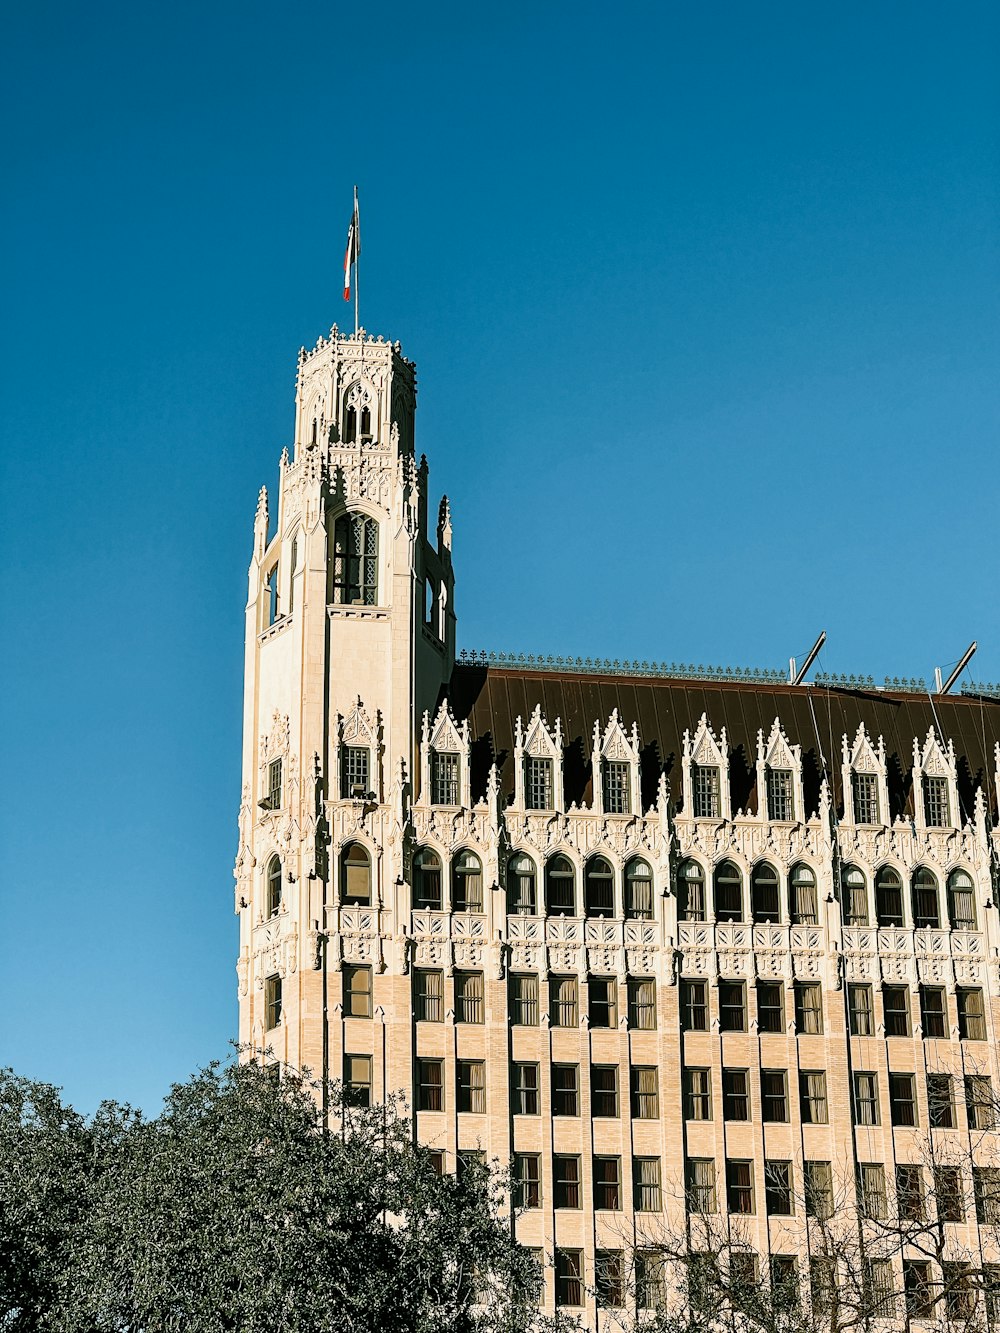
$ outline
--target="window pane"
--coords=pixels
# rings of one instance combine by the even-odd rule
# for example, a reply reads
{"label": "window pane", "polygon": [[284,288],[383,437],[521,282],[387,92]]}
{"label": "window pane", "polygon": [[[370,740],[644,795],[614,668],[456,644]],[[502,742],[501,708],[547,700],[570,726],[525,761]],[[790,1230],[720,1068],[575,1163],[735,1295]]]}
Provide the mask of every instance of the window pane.
{"label": "window pane", "polygon": [[439,753],[432,750],[431,759],[432,781],[432,804],[444,806],[456,806],[460,805],[459,790],[459,755],[452,753]]}
{"label": "window pane", "polygon": [[552,781],[552,760],[528,756],[525,760],[525,803],[527,809],[549,810],[554,808]]}
{"label": "window pane", "polygon": [[693,798],[693,814],[695,818],[719,818],[721,814],[719,768],[692,764],[691,771]]}
{"label": "window pane", "polygon": [[658,1069],[654,1066],[635,1066],[631,1072],[632,1084],[631,1093],[633,1118],[642,1119],[655,1119],[659,1118],[658,1095]]}
{"label": "window pane", "polygon": [[549,978],[550,1006],[550,1022],[553,1027],[579,1027],[578,998],[578,979],[574,976],[554,976]]}
{"label": "window pane", "polygon": [[462,1023],[471,1023],[482,1024],[485,1018],[484,991],[484,976],[482,972],[474,972],[456,971],[455,979],[456,1021]]}
{"label": "window pane", "polygon": [[651,920],[653,916],[653,880],[651,868],[645,861],[635,859],[626,866],[626,914],[633,919]]}
{"label": "window pane", "polygon": [[539,1022],[539,983],[537,974],[515,974],[510,974],[510,1022],[514,1025],[537,1026]]}
{"label": "window pane", "polygon": [[628,762],[604,761],[603,783],[604,807],[606,813],[616,815],[631,813],[630,768]]}

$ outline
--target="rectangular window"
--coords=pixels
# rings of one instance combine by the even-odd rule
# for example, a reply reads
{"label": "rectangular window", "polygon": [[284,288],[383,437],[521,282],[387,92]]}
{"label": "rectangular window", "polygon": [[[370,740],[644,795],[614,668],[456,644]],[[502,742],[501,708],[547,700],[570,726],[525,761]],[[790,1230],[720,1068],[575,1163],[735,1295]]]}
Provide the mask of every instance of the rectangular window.
{"label": "rectangular window", "polygon": [[365,747],[344,746],[341,751],[341,797],[345,799],[362,799],[367,796],[371,788],[369,772],[369,750]]}
{"label": "rectangular window", "polygon": [[698,818],[720,818],[720,793],[719,768],[692,764],[691,775],[693,798],[693,817]]}
{"label": "rectangular window", "polygon": [[753,1161],[727,1159],[726,1165],[727,1206],[730,1213],[747,1215],[755,1213],[753,1170]]}
{"label": "rectangular window", "polygon": [[345,964],[343,968],[343,997],[345,1017],[362,1018],[370,1019],[372,1015],[372,971],[370,967]]}
{"label": "rectangular window", "polygon": [[617,981],[615,977],[599,976],[592,976],[588,982],[589,998],[589,1020],[591,1028],[617,1028]]}
{"label": "rectangular window", "polygon": [[892,1261],[887,1259],[875,1259],[865,1258],[863,1268],[863,1275],[868,1307],[875,1317],[881,1319],[893,1319],[896,1312],[896,1297]]}
{"label": "rectangular window", "polygon": [[965,1096],[969,1128],[984,1131],[993,1129],[995,1124],[995,1101],[990,1076],[976,1075],[967,1075],[964,1080]]}
{"label": "rectangular window", "polygon": [[946,993],[943,987],[921,985],[920,990],[921,1022],[922,1034],[925,1039],[939,1039],[948,1037],[947,1024]]}
{"label": "rectangular window", "polygon": [[975,1312],[978,1286],[970,1263],[966,1261],[944,1262],[942,1268],[946,1317],[951,1321],[966,1324],[971,1320]]}
{"label": "rectangular window", "polygon": [[444,1010],[443,971],[439,970],[421,969],[414,969],[415,1008],[417,1021],[432,1022],[443,1022]]}
{"label": "rectangular window", "polygon": [[949,877],[947,886],[949,917],[951,927],[956,930],[975,930],[977,926],[974,892],[971,877],[963,871],[955,871]]}
{"label": "rectangular window", "polygon": [[656,984],[654,979],[629,978],[627,983],[628,1001],[628,1023],[631,1030],[654,1031],[657,1027],[656,1000]]}
{"label": "rectangular window", "polygon": [[640,1212],[660,1212],[662,1208],[660,1157],[636,1157],[633,1164],[634,1198],[634,1208]]}
{"label": "rectangular window", "polygon": [[959,1223],[965,1220],[964,1192],[961,1169],[956,1166],[939,1166],[934,1168],[933,1176],[934,1184],[934,1192],[938,1216],[940,1221]]}
{"label": "rectangular window", "polygon": [[455,998],[456,1022],[464,1023],[483,1024],[485,1019],[484,1007],[484,973],[477,971],[455,971]]}
{"label": "rectangular window", "polygon": [[725,1121],[750,1121],[749,1086],[748,1070],[742,1069],[724,1069],[722,1073],[723,1101],[723,1112]]}
{"label": "rectangular window", "polygon": [[853,772],[852,777],[853,811],[855,824],[871,825],[879,823],[879,805],[877,776],[873,774]]}
{"label": "rectangular window", "polygon": [[619,1250],[600,1249],[595,1251],[596,1296],[598,1306],[602,1308],[622,1308],[626,1301],[626,1289],[623,1251]]}
{"label": "rectangular window", "polygon": [[959,1033],[961,1040],[986,1040],[987,1035],[982,990],[978,988],[959,987],[956,991]]}
{"label": "rectangular window", "polygon": [[553,1116],[579,1116],[579,1066],[575,1064],[552,1064],[552,1100]]}
{"label": "rectangular window", "polygon": [[769,1123],[786,1123],[788,1118],[787,1075],[786,1070],[762,1070],[760,1075],[761,1085],[761,1103],[762,1121]]}
{"label": "rectangular window", "polygon": [[889,1087],[891,1122],[893,1126],[912,1127],[918,1123],[915,1084],[915,1077],[911,1074],[899,1074],[889,1073]]}
{"label": "rectangular window", "polygon": [[884,1164],[878,1163],[860,1163],[857,1168],[857,1187],[859,1212],[863,1218],[871,1220],[883,1220],[887,1214],[887,1200]]}
{"label": "rectangular window", "polygon": [[552,773],[552,763],[550,759],[527,756],[525,760],[525,804],[527,809],[542,810],[554,809]]}
{"label": "rectangular window", "polygon": [[767,803],[769,820],[779,822],[789,822],[794,820],[793,774],[790,770],[767,769]]}
{"label": "rectangular window", "polygon": [[458,1112],[486,1114],[485,1062],[480,1060],[462,1060],[457,1061],[457,1090]]}
{"label": "rectangular window", "polygon": [[282,1011],[282,979],[277,975],[272,975],[265,980],[265,1024],[267,1031],[276,1028],[280,1023]]}
{"label": "rectangular window", "polygon": [[681,979],[681,1021],[683,1029],[689,1031],[708,1031],[708,1021],[707,983],[703,980],[691,980]]}
{"label": "rectangular window", "polygon": [[882,989],[884,1024],[886,1037],[910,1037],[910,1027],[909,989],[905,986],[897,985],[884,985]]}
{"label": "rectangular window", "polygon": [[512,1066],[511,1094],[512,1098],[512,1114],[517,1115],[539,1115],[539,1065],[533,1062],[515,1062]]}
{"label": "rectangular window", "polygon": [[552,1027],[566,1027],[575,1028],[579,1026],[578,991],[578,980],[576,976],[549,976],[549,993],[550,1023]]}
{"label": "rectangular window", "polygon": [[771,1033],[782,1034],[784,1029],[783,983],[774,981],[758,981],[756,989],[757,997],[757,1009],[758,1031],[762,1033]]}
{"label": "rectangular window", "polygon": [[789,889],[792,920],[794,924],[817,925],[819,918],[816,880],[811,870],[801,865],[792,871]]}
{"label": "rectangular window", "polygon": [[712,1117],[711,1094],[711,1070],[703,1068],[686,1068],[683,1073],[684,1087],[685,1119],[693,1121],[710,1121]]}
{"label": "rectangular window", "polygon": [[553,1158],[553,1183],[555,1199],[554,1206],[558,1209],[575,1209],[580,1207],[580,1159],[578,1155],[555,1154]]}
{"label": "rectangular window", "polygon": [[807,1215],[820,1219],[828,1219],[833,1213],[833,1184],[831,1163],[823,1161],[808,1161],[803,1163],[805,1204]]}
{"label": "rectangular window", "polygon": [[904,1295],[907,1316],[912,1319],[932,1319],[934,1310],[934,1300],[931,1282],[931,1269],[928,1261],[903,1258]]}
{"label": "rectangular window", "polygon": [[923,1170],[919,1164],[897,1164],[895,1172],[897,1205],[899,1219],[915,1221],[923,1221],[925,1217],[925,1204]]}
{"label": "rectangular window", "polygon": [[955,1110],[953,1090],[953,1080],[951,1074],[927,1074],[928,1119],[931,1128],[950,1129],[956,1127]]}
{"label": "rectangular window", "polygon": [[596,1210],[621,1210],[621,1183],[620,1158],[616,1156],[595,1156],[593,1160],[593,1176],[594,1206]]}
{"label": "rectangular window", "polygon": [[826,1071],[799,1071],[799,1082],[800,1113],[803,1124],[828,1124],[828,1109],[826,1079]]}
{"label": "rectangular window", "polygon": [[634,1119],[659,1119],[658,1095],[658,1069],[654,1066],[633,1066],[631,1070],[631,1114]]}
{"label": "rectangular window", "polygon": [[863,926],[869,924],[869,912],[866,881],[862,872],[855,867],[850,867],[844,873],[842,880],[842,901],[844,905],[844,921],[847,926]]}
{"label": "rectangular window", "polygon": [[532,1153],[515,1153],[513,1162],[514,1194],[515,1207],[527,1209],[540,1208],[541,1202],[540,1155]]}
{"label": "rectangular window", "polygon": [[746,986],[743,980],[720,980],[718,984],[719,1000],[719,1016],[720,1030],[724,1032],[743,1032],[747,1031]]}
{"label": "rectangular window", "polygon": [[983,1264],[982,1270],[987,1322],[992,1324],[1000,1322],[1000,1265],[993,1263]]}
{"label": "rectangular window", "polygon": [[436,806],[456,806],[460,805],[459,782],[459,755],[454,753],[441,753],[431,751],[432,803]]}
{"label": "rectangular window", "polygon": [[823,1316],[831,1311],[833,1294],[837,1285],[837,1267],[835,1258],[827,1256],[813,1256],[809,1261],[810,1293],[813,1311],[816,1315]]}
{"label": "rectangular window", "polygon": [[806,982],[795,982],[794,986],[796,1030],[798,1034],[823,1034],[822,988],[818,983]]}
{"label": "rectangular window", "polygon": [[279,810],[282,805],[282,774],[283,762],[279,757],[268,764],[268,783],[267,810]]}
{"label": "rectangular window", "polygon": [[873,1072],[854,1072],[854,1117],[856,1125],[871,1126],[880,1124],[879,1116],[877,1074]]}
{"label": "rectangular window", "polygon": [[686,1174],[688,1210],[703,1215],[714,1214],[717,1210],[716,1183],[716,1165],[713,1159],[688,1159]]}
{"label": "rectangular window", "polygon": [[630,785],[630,767],[627,762],[605,761],[603,767],[603,781],[604,809],[607,814],[624,815],[631,813]]}
{"label": "rectangular window", "polygon": [[581,1250],[558,1248],[555,1253],[555,1305],[560,1308],[574,1308],[584,1305],[583,1286],[583,1256]]}
{"label": "rectangular window", "polygon": [[947,779],[943,777],[929,776],[923,777],[925,822],[928,827],[949,827],[950,819]]}
{"label": "rectangular window", "polygon": [[793,1197],[792,1164],[788,1161],[776,1161],[770,1160],[765,1162],[765,1193],[766,1211],[769,1216],[791,1216],[793,1212]]}
{"label": "rectangular window", "polygon": [[857,983],[848,985],[849,1019],[851,1036],[874,1036],[874,1026],[872,988],[869,983]]}
{"label": "rectangular window", "polygon": [[777,1298],[775,1304],[782,1310],[796,1308],[799,1304],[797,1259],[791,1255],[771,1255],[769,1263],[770,1283],[772,1291]]}
{"label": "rectangular window", "polygon": [[452,863],[452,905],[455,912],[483,913],[483,898],[483,880],[481,863],[474,854],[465,852],[459,855]]}
{"label": "rectangular window", "polygon": [[439,1059],[417,1059],[417,1111],[442,1111],[444,1107],[444,1094],[443,1061]]}
{"label": "rectangular window", "polygon": [[666,1297],[666,1285],[665,1262],[662,1252],[650,1249],[636,1250],[635,1266],[636,1304],[640,1310],[657,1310],[663,1307]]}
{"label": "rectangular window", "polygon": [[1000,1168],[973,1166],[973,1182],[977,1221],[981,1224],[995,1225],[1000,1223]]}
{"label": "rectangular window", "polygon": [[539,984],[537,974],[515,974],[510,974],[509,985],[510,1021],[512,1025],[537,1026],[539,1022]]}
{"label": "rectangular window", "polygon": [[345,1099],[350,1106],[367,1107],[371,1106],[372,1077],[372,1057],[368,1055],[344,1054],[344,1087]]}
{"label": "rectangular window", "polygon": [[591,1065],[591,1107],[593,1116],[599,1118],[615,1118],[619,1115],[618,1100],[618,1065]]}

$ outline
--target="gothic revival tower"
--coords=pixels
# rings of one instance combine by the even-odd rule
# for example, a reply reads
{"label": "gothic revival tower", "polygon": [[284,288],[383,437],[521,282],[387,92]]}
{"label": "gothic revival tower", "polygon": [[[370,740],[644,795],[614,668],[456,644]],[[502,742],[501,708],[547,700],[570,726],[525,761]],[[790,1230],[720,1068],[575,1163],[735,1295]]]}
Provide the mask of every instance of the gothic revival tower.
{"label": "gothic revival tower", "polygon": [[336,329],[299,357],[293,454],[283,451],[275,506],[263,487],[258,500],[246,614],[243,779],[236,899],[240,920],[240,1040],[318,1073],[329,1064],[329,997],[324,1001],[326,966],[339,969],[339,957],[324,958],[320,940],[345,900],[376,914],[369,920],[376,971],[385,971],[377,913],[391,906],[404,872],[402,832],[421,713],[433,707],[454,662],[455,627],[450,517],[446,499],[440,503],[434,540],[428,538],[428,468],[414,457],[415,370],[398,346],[364,334],[345,336]]}

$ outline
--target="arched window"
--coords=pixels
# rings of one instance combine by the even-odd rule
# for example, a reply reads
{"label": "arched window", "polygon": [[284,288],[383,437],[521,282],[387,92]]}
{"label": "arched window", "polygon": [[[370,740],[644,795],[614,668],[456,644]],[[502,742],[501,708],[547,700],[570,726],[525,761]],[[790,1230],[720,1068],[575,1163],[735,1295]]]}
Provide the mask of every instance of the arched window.
{"label": "arched window", "polygon": [[918,867],[912,877],[912,897],[913,925],[918,928],[940,928],[940,911],[937,880],[931,871],[923,867]]}
{"label": "arched window", "polygon": [[685,860],[678,868],[677,880],[678,890],[678,911],[680,920],[692,922],[704,922],[706,918],[705,877],[703,869],[699,863],[693,860]]}
{"label": "arched window", "polygon": [[414,858],[414,909],[419,910],[440,911],[442,906],[441,862],[437,854],[431,849],[425,848],[418,851]]}
{"label": "arched window", "polygon": [[752,918],[755,923],[776,923],[780,919],[778,875],[773,866],[766,862],[762,862],[753,867],[751,874],[751,894]]}
{"label": "arched window", "polygon": [[962,869],[955,869],[949,876],[947,884],[950,923],[953,929],[972,930],[977,929],[977,922],[973,881],[968,872]]}
{"label": "arched window", "polygon": [[648,863],[640,858],[634,858],[626,865],[625,874],[626,914],[630,919],[653,920],[653,873]]}
{"label": "arched window", "polygon": [[274,916],[280,911],[282,892],[282,869],[279,857],[274,855],[268,865],[266,875],[266,908],[265,915],[269,918]]}
{"label": "arched window", "polygon": [[584,877],[586,912],[587,916],[600,916],[611,917],[615,915],[614,891],[614,879],[612,867],[604,857],[595,856],[586,864]]}
{"label": "arched window", "polygon": [[343,903],[369,905],[372,899],[371,878],[371,862],[369,854],[365,847],[358,843],[351,843],[344,848],[341,859],[341,894]]}
{"label": "arched window", "polygon": [[479,913],[483,912],[483,883],[481,862],[475,854],[466,850],[458,853],[452,863],[452,907],[454,911]]}
{"label": "arched window", "polygon": [[732,861],[723,861],[716,868],[714,875],[715,914],[717,922],[733,921],[738,922],[743,920],[742,886],[742,878],[738,867]]}
{"label": "arched window", "polygon": [[792,923],[813,925],[818,924],[818,906],[815,874],[809,866],[799,862],[791,870],[789,885],[790,902],[789,906]]}
{"label": "arched window", "polygon": [[877,872],[875,884],[876,918],[878,926],[903,926],[903,899],[902,884],[899,874],[891,867],[885,866]]}
{"label": "arched window", "polygon": [[573,865],[566,856],[558,854],[548,860],[545,869],[546,911],[551,914],[564,913],[571,916],[575,914],[575,879]]}
{"label": "arched window", "polygon": [[536,871],[534,863],[530,857],[522,853],[517,853],[509,860],[507,868],[507,882],[508,912],[512,914],[536,915]]}
{"label": "arched window", "polygon": [[360,434],[362,441],[371,439],[371,415],[368,406],[363,406],[360,413]]}
{"label": "arched window", "polygon": [[376,605],[378,594],[378,523],[374,518],[360,513],[340,515],[335,524],[332,581],[333,602],[343,605]]}
{"label": "arched window", "polygon": [[842,894],[842,907],[844,923],[850,926],[865,926],[869,924],[869,907],[865,874],[857,866],[849,865],[844,867],[841,874]]}
{"label": "arched window", "polygon": [[357,416],[355,406],[349,405],[344,408],[344,416],[343,443],[352,443],[356,442],[357,436]]}

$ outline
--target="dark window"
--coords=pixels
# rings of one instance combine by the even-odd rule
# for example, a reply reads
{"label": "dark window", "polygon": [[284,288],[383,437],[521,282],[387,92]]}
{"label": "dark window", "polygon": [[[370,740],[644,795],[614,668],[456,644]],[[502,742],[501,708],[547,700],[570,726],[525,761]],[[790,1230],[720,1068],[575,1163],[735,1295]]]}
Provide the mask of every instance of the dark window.
{"label": "dark window", "polygon": [[882,991],[884,1024],[886,1037],[910,1037],[910,1028],[909,990],[907,986],[894,985],[884,985]]}
{"label": "dark window", "polygon": [[426,1022],[444,1022],[444,1001],[443,974],[442,970],[414,969],[414,989],[416,1020]]}
{"label": "dark window", "polygon": [[533,1153],[515,1153],[513,1165],[514,1189],[514,1199],[515,1207],[528,1209],[541,1207],[541,1193],[540,1156]]}
{"label": "dark window", "polygon": [[884,867],[876,874],[875,891],[877,924],[882,927],[891,926],[903,926],[902,882],[897,872],[890,867]]}
{"label": "dark window", "polygon": [[934,1192],[938,1215],[940,1221],[961,1223],[965,1220],[964,1194],[961,1169],[956,1166],[939,1166],[934,1168]]}
{"label": "dark window", "polygon": [[920,990],[921,1020],[923,1038],[944,1038],[948,1036],[947,1024],[946,993],[943,987],[921,985]]}
{"label": "dark window", "polygon": [[571,1208],[575,1209],[580,1207],[580,1159],[578,1155],[555,1154],[553,1160],[553,1168],[554,1204],[555,1208]]}
{"label": "dark window", "polygon": [[685,1119],[693,1121],[710,1121],[712,1117],[711,1092],[711,1070],[703,1068],[686,1068],[683,1073],[684,1083],[684,1107]]}
{"label": "dark window", "polygon": [[439,1059],[417,1059],[417,1111],[442,1111],[444,1107],[444,1094],[443,1061]]}
{"label": "dark window", "polygon": [[903,1258],[903,1276],[906,1311],[910,1319],[929,1319],[933,1317],[934,1309],[934,1298],[931,1280],[931,1267],[928,1261]]}
{"label": "dark window", "polygon": [[855,1124],[860,1125],[872,1126],[880,1124],[879,1114],[877,1076],[874,1072],[855,1072],[853,1077],[854,1085],[854,1112]]}
{"label": "dark window", "polygon": [[628,991],[628,1023],[630,1028],[634,1030],[651,1031],[656,1029],[656,984],[654,979],[629,978],[627,983]]}
{"label": "dark window", "polygon": [[789,822],[795,819],[793,774],[791,770],[768,768],[766,776],[768,817],[770,821]]}
{"label": "dark window", "polygon": [[708,1031],[708,1021],[707,984],[704,980],[693,980],[681,979],[681,1017],[682,1029],[690,1031]]}
{"label": "dark window", "polygon": [[524,761],[525,803],[527,809],[550,810],[554,808],[552,759],[527,756]]}
{"label": "dark window", "polygon": [[537,974],[518,974],[514,973],[509,976],[510,1019],[511,1025],[537,1026],[539,1022],[539,990]]}
{"label": "dark window", "polygon": [[899,1074],[889,1073],[889,1088],[891,1121],[893,1125],[906,1127],[915,1126],[918,1122],[915,1083],[913,1074]]}
{"label": "dark window", "polygon": [[784,1033],[784,1004],[783,983],[772,981],[758,981],[756,989],[757,999],[757,1017],[758,1031],[762,1033]]}
{"label": "dark window", "polygon": [[866,1294],[868,1307],[875,1318],[884,1319],[894,1318],[896,1311],[896,1294],[892,1261],[887,1259],[876,1259],[866,1258],[863,1262],[863,1289]]}
{"label": "dark window", "polygon": [[618,1102],[618,1065],[591,1065],[591,1102],[592,1116],[600,1118],[610,1118],[617,1117],[619,1113]]}
{"label": "dark window", "polygon": [[947,778],[923,775],[925,824],[929,827],[948,827],[950,822]]}
{"label": "dark window", "polygon": [[343,968],[343,993],[345,1017],[370,1019],[372,1015],[372,969],[365,965],[358,966],[345,964]]}
{"label": "dark window", "polygon": [[268,780],[267,787],[266,808],[273,811],[282,808],[283,790],[282,776],[283,772],[283,760],[279,758],[269,762],[267,772]]}
{"label": "dark window", "polygon": [[549,999],[550,1023],[552,1027],[566,1027],[575,1028],[579,1026],[578,983],[577,976],[549,976]]}
{"label": "dark window", "polygon": [[266,978],[265,985],[265,1026],[267,1030],[273,1029],[280,1024],[282,1012],[282,979],[277,975],[273,975]]}
{"label": "dark window", "polygon": [[705,766],[692,764],[691,770],[693,818],[719,818],[721,814],[720,799],[720,776],[718,767]]}
{"label": "dark window", "polygon": [[349,1105],[368,1108],[371,1104],[372,1078],[372,1057],[368,1055],[344,1054],[344,1096]]}
{"label": "dark window", "polygon": [[528,856],[519,853],[512,856],[508,863],[507,872],[507,880],[508,912],[512,914],[536,915],[536,875],[534,862]]}
{"label": "dark window", "polygon": [[912,878],[913,922],[916,928],[940,928],[940,913],[937,880],[931,872],[924,868],[918,868]]}
{"label": "dark window", "polygon": [[996,1116],[995,1111],[995,1101],[989,1076],[979,1075],[966,1075],[964,1081],[967,1112],[969,1128],[977,1130],[990,1130],[994,1128]]}
{"label": "dark window", "polygon": [[742,888],[742,879],[738,867],[730,861],[724,861],[716,867],[714,874],[715,911],[717,921],[723,922],[732,921],[743,921]]}
{"label": "dark window", "polygon": [[706,921],[705,880],[703,869],[696,861],[686,860],[679,866],[677,875],[678,891],[678,912],[680,921],[701,922]]}
{"label": "dark window", "polygon": [[828,1108],[825,1071],[800,1071],[799,1078],[800,1111],[802,1122],[806,1124],[828,1124]]}
{"label": "dark window", "polygon": [[993,1263],[988,1263],[983,1265],[982,1269],[987,1321],[992,1323],[1000,1322],[1000,1265]]}
{"label": "dark window", "polygon": [[845,866],[841,874],[842,891],[842,904],[845,924],[851,926],[863,926],[869,924],[869,910],[866,879],[863,873],[857,866]]}
{"label": "dark window", "polygon": [[727,1206],[730,1213],[743,1214],[751,1214],[755,1213],[753,1170],[753,1161],[748,1161],[727,1159],[726,1166]]}
{"label": "dark window", "polygon": [[947,882],[949,917],[952,928],[958,930],[976,930],[977,924],[973,881],[966,871],[957,869],[950,874]]}
{"label": "dark window", "polygon": [[595,1156],[593,1162],[594,1210],[615,1211],[621,1208],[620,1158],[616,1156]]}
{"label": "dark window", "polygon": [[627,863],[625,874],[626,916],[632,919],[653,920],[653,877],[651,867],[643,860],[636,858]]}
{"label": "dark window", "polygon": [[887,1203],[885,1171],[882,1163],[860,1163],[857,1168],[857,1185],[859,1212],[864,1219],[881,1220],[887,1216]]}
{"label": "dark window", "polygon": [[822,1034],[824,1029],[823,1024],[822,992],[820,984],[811,982],[795,982],[794,986],[796,1031],[800,1034]]}
{"label": "dark window", "polygon": [[897,1164],[895,1172],[898,1217],[903,1220],[923,1221],[925,1215],[925,1207],[923,1171],[919,1164]]}
{"label": "dark window", "polygon": [[431,773],[432,803],[436,806],[460,806],[460,773],[459,754],[453,753],[431,751]]}
{"label": "dark window", "polygon": [[512,1102],[512,1113],[516,1115],[539,1115],[539,1067],[537,1063],[529,1062],[515,1062],[512,1067],[512,1082],[511,1086]]}
{"label": "dark window", "polygon": [[852,772],[852,787],[854,822],[858,824],[879,824],[879,804],[877,774]]}
{"label": "dark window", "polygon": [[438,911],[442,910],[442,884],[441,861],[435,852],[426,848],[418,851],[414,858],[414,906],[417,910]]}
{"label": "dark window", "polygon": [[779,903],[779,889],[777,873],[769,863],[764,862],[753,867],[751,874],[751,898],[752,918],[755,923],[774,923],[780,920]]}
{"label": "dark window", "polygon": [[282,894],[282,869],[280,859],[276,856],[269,862],[266,878],[266,914],[269,918],[274,916],[280,911]]}
{"label": "dark window", "polygon": [[575,1064],[552,1064],[552,1108],[554,1116],[579,1116],[579,1067]]}
{"label": "dark window", "polygon": [[455,988],[455,1012],[456,1022],[463,1023],[482,1024],[485,1020],[484,985],[484,973],[476,971],[456,971],[454,980]]}
{"label": "dark window", "polygon": [[658,1071],[656,1066],[633,1066],[631,1070],[631,1114],[634,1119],[659,1119],[658,1093]]}
{"label": "dark window", "polygon": [[452,905],[455,912],[482,913],[484,905],[483,900],[483,883],[481,862],[476,855],[468,851],[461,851],[452,861]]}
{"label": "dark window", "polygon": [[851,1035],[862,1036],[870,1036],[874,1034],[872,987],[867,983],[857,983],[848,985],[849,1019]]}
{"label": "dark window", "polygon": [[345,904],[366,905],[371,904],[371,860],[366,848],[358,843],[350,843],[344,849],[341,856],[341,889],[342,899]]}
{"label": "dark window", "polygon": [[[555,1253],[555,1303],[557,1307],[579,1307],[583,1305],[583,1256],[581,1251],[558,1248]],[[579,1206],[575,1204],[562,1206]]]}
{"label": "dark window", "polygon": [[747,1028],[746,995],[745,981],[739,980],[720,980],[718,984],[719,1002],[719,1019],[721,1031],[744,1032]]}
{"label": "dark window", "polygon": [[823,1161],[805,1161],[803,1165],[805,1205],[807,1215],[820,1219],[827,1219],[832,1215],[834,1202],[833,1195],[833,1184],[831,1163]]}
{"label": "dark window", "polygon": [[927,1079],[928,1117],[930,1128],[956,1128],[953,1090],[953,1080],[951,1074],[929,1073]]}
{"label": "dark window", "polygon": [[591,1028],[617,1028],[617,978],[604,976],[592,976],[588,981],[589,1003],[589,1020]]}
{"label": "dark window", "polygon": [[798,1269],[796,1257],[789,1255],[772,1255],[769,1260],[770,1284],[775,1298],[775,1305],[782,1310],[791,1310],[799,1305],[798,1276]]}
{"label": "dark window", "polygon": [[959,1033],[961,1040],[986,1040],[987,1034],[982,989],[959,987],[956,991]]}
{"label": "dark window", "polygon": [[273,625],[280,617],[279,601],[279,568],[276,563],[266,576],[266,606],[267,626]]}
{"label": "dark window", "polygon": [[973,1166],[973,1182],[977,1221],[981,1224],[995,1225],[1000,1223],[1000,1169],[993,1167],[983,1167]]}
{"label": "dark window", "polygon": [[626,1292],[625,1273],[623,1252],[618,1250],[599,1249],[595,1253],[596,1297],[598,1305],[602,1308],[622,1308],[626,1301]]}
{"label": "dark window", "polygon": [[611,864],[602,857],[594,857],[585,865],[584,878],[586,915],[592,917],[611,917],[615,916],[614,889],[614,878]]}
{"label": "dark window", "polygon": [[792,923],[812,926],[818,923],[818,905],[815,873],[809,867],[801,863],[793,866],[790,877],[790,910]]}
{"label": "dark window", "polygon": [[633,1163],[634,1205],[637,1212],[660,1212],[662,1207],[660,1158],[656,1157],[636,1157]]}
{"label": "dark window", "polygon": [[334,531],[333,602],[343,605],[376,605],[378,592],[378,525],[375,519],[361,514],[342,515],[336,520]]}
{"label": "dark window", "polygon": [[717,1210],[716,1185],[716,1167],[713,1159],[689,1159],[686,1168],[687,1201],[689,1210],[699,1214],[714,1214]]}
{"label": "dark window", "polygon": [[724,1119],[728,1121],[750,1121],[749,1085],[748,1071],[743,1069],[728,1069],[724,1068],[722,1072],[723,1102]]}
{"label": "dark window", "polygon": [[614,761],[605,761],[603,765],[603,792],[605,813],[613,815],[623,815],[631,813],[631,797],[630,766],[628,762]]}
{"label": "dark window", "polygon": [[788,1122],[787,1070],[762,1070],[760,1075],[761,1083],[761,1117],[764,1122],[775,1123]]}
{"label": "dark window", "polygon": [[765,1162],[765,1197],[767,1214],[773,1216],[791,1216],[793,1211],[792,1163],[786,1161],[769,1161]]}
{"label": "dark window", "polygon": [[947,1262],[942,1263],[942,1270],[946,1315],[949,1321],[966,1323],[972,1319],[976,1308],[978,1285],[971,1265],[968,1261]]}
{"label": "dark window", "polygon": [[555,855],[546,863],[545,872],[546,898],[546,911],[551,914],[563,913],[571,916],[575,914],[575,880],[573,866],[569,859],[562,855]]}

